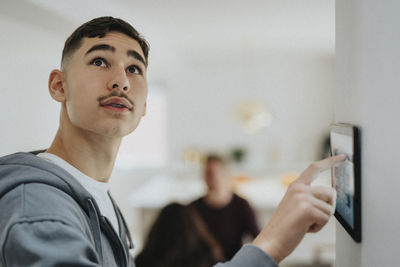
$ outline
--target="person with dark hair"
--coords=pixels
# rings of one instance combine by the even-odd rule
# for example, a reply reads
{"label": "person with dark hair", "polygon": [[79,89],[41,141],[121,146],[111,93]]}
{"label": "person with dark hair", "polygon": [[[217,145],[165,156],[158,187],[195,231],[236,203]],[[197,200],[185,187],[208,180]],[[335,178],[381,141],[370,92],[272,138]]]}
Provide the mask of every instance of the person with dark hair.
{"label": "person with dark hair", "polygon": [[207,156],[205,161],[203,174],[207,189],[206,195],[196,200],[189,204],[191,208],[195,209],[204,222],[210,232],[222,247],[225,259],[231,259],[242,246],[242,241],[245,237],[249,236],[253,238],[258,235],[259,231],[254,212],[249,203],[244,199],[240,197],[233,192],[231,183],[224,158],[216,154],[212,154]]}
{"label": "person with dark hair", "polygon": [[[83,24],[66,41],[60,70],[51,71],[48,84],[51,97],[61,105],[59,127],[51,146],[42,153],[16,153],[0,158],[0,266],[135,266],[128,250],[133,247],[128,229],[119,210],[108,192],[108,183],[122,138],[135,130],[146,110],[148,88],[146,76],[149,46],[143,37],[130,25],[122,20],[111,17],[100,17]],[[216,264],[220,267],[254,266],[273,267],[294,250],[307,232],[317,232],[326,224],[334,209],[334,190],[330,188],[310,187],[311,183],[320,171],[331,167],[345,160],[345,156],[336,156],[313,164],[291,185],[270,221],[250,245],[245,245],[229,262]]]}
{"label": "person with dark hair", "polygon": [[36,155],[29,153],[18,153],[0,158],[0,246],[0,266],[134,266],[128,250],[133,247],[128,230],[121,213],[109,194],[109,180],[122,137],[130,133],[136,128],[146,111],[147,86],[146,75],[149,46],[143,37],[130,25],[123,20],[111,17],[100,17],[83,24],[66,40],[62,55],[61,70],[53,70],[50,74],[48,86],[51,97],[61,104],[59,129],[50,147],[43,153]]}
{"label": "person with dark hair", "polygon": [[142,250],[135,259],[136,267],[146,267],[150,266],[157,267],[208,267],[213,265],[222,259],[221,251],[217,244],[209,234],[205,233],[194,214],[187,207],[177,203],[171,203],[162,209],[151,228]]}

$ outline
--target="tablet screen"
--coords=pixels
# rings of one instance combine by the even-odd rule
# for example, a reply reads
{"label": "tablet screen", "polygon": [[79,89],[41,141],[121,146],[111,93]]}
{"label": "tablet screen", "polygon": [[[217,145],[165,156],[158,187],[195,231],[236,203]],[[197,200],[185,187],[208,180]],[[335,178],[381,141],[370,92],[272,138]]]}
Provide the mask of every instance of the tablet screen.
{"label": "tablet screen", "polygon": [[346,161],[342,164],[332,169],[332,185],[336,190],[337,194],[335,216],[346,230],[354,239],[357,243],[361,241],[361,196],[360,159],[359,138],[358,129],[354,126],[346,124],[333,124],[331,130],[330,138],[331,140],[331,149],[332,155],[336,155],[345,154],[347,157]]}
{"label": "tablet screen", "polygon": [[354,227],[354,178],[353,147],[353,141],[350,136],[338,134],[333,132],[331,135],[331,140],[332,144],[334,144],[332,152],[333,155],[347,154],[347,158],[345,162],[341,165],[333,169],[333,176],[334,178],[332,182],[333,187],[337,190],[337,195],[336,210],[353,229]]}

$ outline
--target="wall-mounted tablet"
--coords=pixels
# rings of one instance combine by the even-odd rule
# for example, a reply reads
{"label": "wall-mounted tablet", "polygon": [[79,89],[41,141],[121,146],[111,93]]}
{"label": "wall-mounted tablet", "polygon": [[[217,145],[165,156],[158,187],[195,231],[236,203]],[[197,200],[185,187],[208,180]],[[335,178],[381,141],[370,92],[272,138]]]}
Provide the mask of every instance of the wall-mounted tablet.
{"label": "wall-mounted tablet", "polygon": [[360,140],[358,128],[352,125],[340,123],[331,125],[330,142],[331,140],[331,154],[334,155],[346,154],[348,159],[341,165],[332,169],[332,186],[336,189],[337,193],[335,216],[340,223],[356,242],[361,242],[361,177]]}

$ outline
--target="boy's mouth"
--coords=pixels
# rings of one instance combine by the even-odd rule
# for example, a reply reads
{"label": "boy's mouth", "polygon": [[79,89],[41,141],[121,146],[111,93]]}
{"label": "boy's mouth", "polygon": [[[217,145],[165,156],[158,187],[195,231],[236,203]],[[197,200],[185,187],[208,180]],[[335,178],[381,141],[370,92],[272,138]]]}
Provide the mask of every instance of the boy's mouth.
{"label": "boy's mouth", "polygon": [[100,106],[113,109],[114,110],[122,111],[125,110],[131,110],[133,109],[133,105],[127,100],[124,98],[114,96],[106,99],[105,100],[100,102]]}

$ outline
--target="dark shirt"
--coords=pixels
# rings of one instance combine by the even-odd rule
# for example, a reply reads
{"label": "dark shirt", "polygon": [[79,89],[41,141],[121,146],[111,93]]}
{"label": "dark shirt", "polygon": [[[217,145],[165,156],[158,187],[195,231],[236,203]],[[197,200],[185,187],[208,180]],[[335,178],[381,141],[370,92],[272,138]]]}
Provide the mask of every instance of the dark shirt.
{"label": "dark shirt", "polygon": [[244,199],[234,194],[232,200],[224,208],[215,208],[206,204],[204,198],[197,199],[189,205],[195,208],[199,215],[203,220],[209,231],[217,241],[223,250],[224,256],[229,261],[242,246],[242,238],[247,235],[254,237],[260,232],[256,222],[255,215],[248,202]]}

